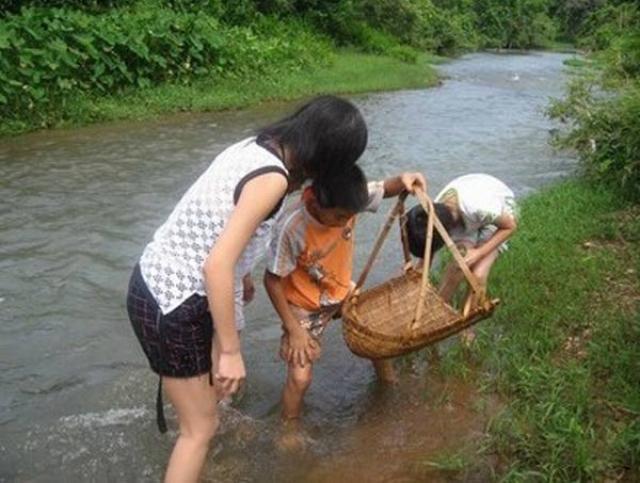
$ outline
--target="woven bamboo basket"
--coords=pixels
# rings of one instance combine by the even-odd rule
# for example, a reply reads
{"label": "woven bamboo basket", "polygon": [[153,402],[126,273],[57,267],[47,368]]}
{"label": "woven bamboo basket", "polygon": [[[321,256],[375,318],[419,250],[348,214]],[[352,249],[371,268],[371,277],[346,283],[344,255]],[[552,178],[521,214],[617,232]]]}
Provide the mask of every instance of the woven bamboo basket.
{"label": "woven bamboo basket", "polygon": [[[443,300],[429,281],[428,269],[420,270],[412,266],[408,247],[406,231],[403,221],[405,195],[401,196],[395,207],[391,211],[352,294],[346,301],[342,309],[343,321],[343,336],[350,350],[357,355],[372,359],[388,358],[411,352],[444,339],[491,315],[499,301],[489,299],[483,287],[465,264],[462,256],[435,214],[432,201],[422,192],[417,192],[418,199],[429,215],[423,267],[430,267],[431,245],[434,227],[438,230],[470,286],[470,292],[461,310],[457,310]],[[405,262],[405,270],[403,274],[370,289],[360,292],[386,237],[397,217],[400,221],[402,246]]]}

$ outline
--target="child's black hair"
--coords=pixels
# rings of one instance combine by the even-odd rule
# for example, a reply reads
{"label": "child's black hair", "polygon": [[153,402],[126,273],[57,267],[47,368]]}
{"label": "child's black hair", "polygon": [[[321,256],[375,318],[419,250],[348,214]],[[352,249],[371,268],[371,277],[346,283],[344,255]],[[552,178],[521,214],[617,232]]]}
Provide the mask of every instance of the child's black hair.
{"label": "child's black hair", "polygon": [[350,211],[354,213],[360,212],[366,207],[369,197],[366,177],[360,168],[356,165],[352,165],[347,168],[339,175],[325,176],[314,179],[312,186],[313,191],[316,199],[321,208],[338,208]]}
{"label": "child's black hair", "polygon": [[289,148],[298,164],[297,168],[305,175],[297,174],[302,179],[341,173],[344,168],[354,164],[363,152],[367,144],[368,134],[366,124],[359,110],[350,102],[339,97],[326,95],[314,98],[291,115],[263,128],[258,131],[258,138],[271,139]]}
{"label": "child's black hair", "polygon": [[[417,205],[407,212],[407,222],[406,224],[409,248],[412,255],[420,258],[424,257],[428,216],[421,205]],[[446,230],[449,232],[454,225],[454,220],[452,215],[448,208],[443,203],[434,203],[434,208],[437,216]],[[432,243],[432,253],[436,253],[444,244],[444,241],[436,229],[434,229]]]}

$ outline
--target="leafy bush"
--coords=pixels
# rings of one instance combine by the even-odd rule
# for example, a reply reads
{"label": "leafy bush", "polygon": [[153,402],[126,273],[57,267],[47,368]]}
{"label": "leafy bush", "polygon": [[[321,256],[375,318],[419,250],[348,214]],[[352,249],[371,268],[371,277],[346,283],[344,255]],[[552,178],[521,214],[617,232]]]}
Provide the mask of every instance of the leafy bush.
{"label": "leafy bush", "polygon": [[590,14],[580,28],[578,36],[578,45],[588,50],[600,51],[608,49],[612,43],[624,36],[631,30],[638,27],[640,23],[640,9],[635,2],[624,2],[618,5],[617,2],[608,2],[601,8],[594,11]]}
{"label": "leafy bush", "polygon": [[597,182],[603,182],[618,187],[624,195],[636,201],[640,200],[640,85],[636,84],[613,96],[594,95],[594,85],[583,79],[574,81],[566,98],[553,104],[550,113],[553,117],[569,120],[574,124],[572,130],[558,141],[560,145],[576,149],[580,156],[585,173],[589,178]]}
{"label": "leafy bush", "polygon": [[461,12],[454,10],[438,10],[430,17],[429,21],[424,23],[422,30],[423,43],[426,48],[439,54],[445,55],[455,53],[461,50],[465,50],[478,48],[481,44],[481,36],[475,24],[476,20],[474,14],[470,11]]}
{"label": "leafy bush", "polygon": [[131,87],[146,87],[169,81],[187,82],[202,75],[226,75],[236,73],[262,73],[269,69],[297,69],[327,60],[330,49],[326,41],[313,35],[294,22],[271,29],[269,35],[263,35],[247,27],[228,27],[211,16],[190,12],[180,12],[169,9],[117,9],[101,15],[93,15],[77,10],[30,8],[0,20],[0,116],[30,118],[46,126],[49,113],[80,92],[105,95]]}
{"label": "leafy bush", "polygon": [[578,151],[585,173],[593,180],[617,186],[625,196],[640,202],[640,10],[636,4],[626,2],[618,5],[608,4],[591,15],[583,28],[584,36],[581,40],[582,45],[598,50],[592,57],[596,60],[592,69],[582,68],[582,76],[573,81],[565,98],[553,103],[549,111],[550,115],[571,123],[571,130],[557,141],[560,145],[574,148]]}
{"label": "leafy bush", "polygon": [[478,24],[487,46],[503,48],[521,48],[544,47],[555,38],[556,26],[548,15],[550,1],[544,0],[509,0],[505,1],[487,0],[478,0],[473,4],[478,18]]}
{"label": "leafy bush", "polygon": [[129,4],[130,2],[126,0],[0,0],[0,13],[16,13],[25,7],[62,7],[84,9],[92,11],[104,10]]}

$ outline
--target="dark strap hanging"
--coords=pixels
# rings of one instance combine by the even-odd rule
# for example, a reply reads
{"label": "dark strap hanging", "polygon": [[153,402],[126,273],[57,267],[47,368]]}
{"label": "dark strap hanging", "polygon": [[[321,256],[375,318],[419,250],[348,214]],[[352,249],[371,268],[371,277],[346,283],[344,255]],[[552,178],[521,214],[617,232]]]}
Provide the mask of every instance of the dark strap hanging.
{"label": "dark strap hanging", "polygon": [[[156,401],[156,420],[159,432],[163,434],[167,432],[167,426],[164,411],[162,389],[162,375],[159,375],[159,378]],[[161,311],[158,307],[156,318],[156,326],[159,337],[160,356],[163,360],[165,355],[164,344],[163,324],[161,322]]]}
{"label": "dark strap hanging", "polygon": [[162,376],[159,376],[159,380],[157,392],[156,405],[156,420],[159,432],[163,434],[167,432],[167,426],[165,417],[164,412],[162,392]]}

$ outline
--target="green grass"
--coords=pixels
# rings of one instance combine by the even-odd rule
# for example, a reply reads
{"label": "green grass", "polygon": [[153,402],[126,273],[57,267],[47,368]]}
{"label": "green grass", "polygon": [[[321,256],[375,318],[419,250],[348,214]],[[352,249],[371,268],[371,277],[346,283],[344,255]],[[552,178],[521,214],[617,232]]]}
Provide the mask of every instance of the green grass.
{"label": "green grass", "polygon": [[584,58],[578,57],[573,57],[565,60],[564,59],[563,64],[569,67],[578,68],[588,67],[591,66],[591,62],[588,60]]}
{"label": "green grass", "polygon": [[[346,94],[365,92],[423,88],[435,85],[439,78],[432,64],[443,62],[442,58],[422,54],[415,64],[405,63],[389,57],[357,53],[343,50],[336,53],[330,66],[284,73],[276,70],[271,74],[256,78],[240,77],[212,80],[200,80],[189,85],[171,84],[145,89],[138,89],[109,97],[79,97],[72,103],[68,104],[60,115],[60,121],[52,127],[73,126],[116,120],[145,120],[169,113],[185,111],[210,111],[240,108],[272,100],[289,100],[323,93]],[[9,120],[0,120],[0,135],[13,134],[33,130],[39,127]]]}
{"label": "green grass", "polygon": [[476,365],[481,376],[477,383],[484,388],[499,392],[507,407],[491,426],[491,452],[496,452],[506,464],[502,477],[506,481],[598,481],[623,475],[631,481],[640,477],[640,282],[640,209],[622,205],[614,193],[572,180],[526,199],[523,204],[520,227],[509,252],[503,255],[494,269],[490,283],[491,293],[504,301],[493,318],[478,327],[479,337],[471,353],[464,354],[456,343],[445,356],[442,366],[445,372],[456,366]]}
{"label": "green grass", "polygon": [[468,458],[463,452],[457,452],[455,453],[444,453],[439,455],[432,459],[423,461],[420,463],[425,467],[441,471],[456,472],[462,472],[469,464]]}
{"label": "green grass", "polygon": [[567,41],[556,40],[549,43],[546,49],[553,52],[564,53],[577,53],[580,51],[576,47],[574,43]]}

